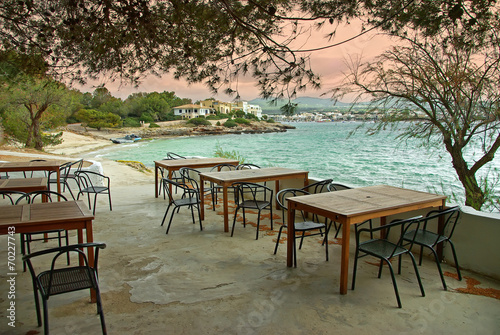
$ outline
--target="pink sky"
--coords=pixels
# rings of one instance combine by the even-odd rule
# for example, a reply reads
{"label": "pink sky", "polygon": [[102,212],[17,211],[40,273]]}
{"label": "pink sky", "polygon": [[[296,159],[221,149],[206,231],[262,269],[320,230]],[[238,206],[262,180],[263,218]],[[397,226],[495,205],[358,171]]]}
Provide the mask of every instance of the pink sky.
{"label": "pink sky", "polygon": [[[346,69],[345,60],[348,56],[362,55],[365,61],[369,60],[386,49],[390,44],[388,38],[371,32],[342,45],[315,52],[311,55],[311,67],[322,76],[322,88],[318,90],[308,90],[299,93],[299,96],[319,97],[324,93],[335,87],[343,78],[343,73]],[[195,101],[213,97],[220,100],[229,101],[235,99],[223,93],[214,96],[204,84],[196,84],[188,85],[184,80],[175,80],[168,74],[161,77],[151,76],[145,78],[138,88],[117,82],[104,84],[113,96],[125,99],[132,93],[143,92],[153,92],[174,91],[179,98],[190,98]],[[360,24],[351,24],[338,30],[337,35],[333,41],[328,41],[322,37],[326,34],[317,30],[309,39],[305,47],[328,45],[340,42],[356,35],[360,32]],[[259,93],[252,78],[239,78],[238,87],[242,100],[251,100],[259,97]],[[102,82],[94,82],[82,87],[75,87],[84,92],[93,92],[94,86]],[[329,94],[322,97],[329,98]]]}

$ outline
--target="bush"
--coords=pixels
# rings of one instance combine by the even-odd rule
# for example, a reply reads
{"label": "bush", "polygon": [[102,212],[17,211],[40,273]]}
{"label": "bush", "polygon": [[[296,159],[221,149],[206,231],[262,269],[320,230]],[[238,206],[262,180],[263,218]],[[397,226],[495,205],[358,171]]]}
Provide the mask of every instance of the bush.
{"label": "bush", "polygon": [[237,118],[233,121],[236,122],[238,124],[244,124],[246,125],[252,123],[248,120],[243,118]]}
{"label": "bush", "polygon": [[217,121],[216,126],[221,126],[221,125],[220,121]]}
{"label": "bush", "polygon": [[268,123],[275,123],[275,120],[272,118],[270,118],[265,121]]}
{"label": "bush", "polygon": [[159,128],[161,127],[157,124],[153,122],[149,124],[149,128]]}
{"label": "bush", "polygon": [[123,127],[139,127],[141,126],[140,121],[136,118],[128,117],[123,120]]}
{"label": "bush", "polygon": [[228,120],[222,125],[225,127],[230,128],[238,126],[238,124],[233,120]]}
{"label": "bush", "polygon": [[211,125],[210,121],[209,121],[203,117],[196,117],[198,118],[189,119],[187,122],[187,124],[192,124],[196,126],[205,125]]}

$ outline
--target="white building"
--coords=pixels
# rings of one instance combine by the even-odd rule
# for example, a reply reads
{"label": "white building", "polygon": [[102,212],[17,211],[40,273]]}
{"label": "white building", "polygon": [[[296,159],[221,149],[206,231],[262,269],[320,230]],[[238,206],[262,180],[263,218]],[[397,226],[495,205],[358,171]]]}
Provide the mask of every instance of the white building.
{"label": "white building", "polygon": [[173,108],[174,114],[176,116],[180,116],[184,119],[190,119],[202,116],[206,117],[210,115],[215,115],[216,113],[214,109],[194,104],[188,104],[186,105],[178,106]]}
{"label": "white building", "polygon": [[239,102],[234,102],[232,108],[233,111],[238,110],[242,110],[243,112],[252,114],[256,116],[260,119],[262,116],[262,108],[258,105],[251,105],[247,103],[249,102],[243,101],[237,101]]}

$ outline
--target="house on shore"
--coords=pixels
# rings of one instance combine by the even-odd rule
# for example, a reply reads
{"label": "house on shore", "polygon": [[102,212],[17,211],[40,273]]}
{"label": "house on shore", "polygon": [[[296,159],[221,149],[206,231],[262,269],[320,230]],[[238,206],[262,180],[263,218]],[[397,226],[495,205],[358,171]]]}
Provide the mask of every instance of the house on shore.
{"label": "house on shore", "polygon": [[190,104],[186,104],[188,105],[184,105],[178,106],[173,108],[174,114],[176,116],[180,116],[184,119],[190,119],[202,116],[205,117],[216,114],[216,110],[212,108],[201,106],[203,105]]}

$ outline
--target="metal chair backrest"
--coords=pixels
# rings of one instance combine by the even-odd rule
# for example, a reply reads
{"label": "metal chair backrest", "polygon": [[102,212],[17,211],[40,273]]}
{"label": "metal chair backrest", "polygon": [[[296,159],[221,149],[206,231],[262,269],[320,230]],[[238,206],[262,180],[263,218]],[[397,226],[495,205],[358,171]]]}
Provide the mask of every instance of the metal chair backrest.
{"label": "metal chair backrest", "polygon": [[14,200],[14,195],[17,196],[22,197],[27,194],[25,192],[17,191],[4,190],[0,191],[0,196],[2,199],[6,199],[7,198],[11,205],[17,204],[16,203],[18,199],[19,201],[19,197],[17,200]]}
{"label": "metal chair backrest", "polygon": [[[438,225],[439,218],[444,217],[444,224],[442,230],[443,234],[440,236],[446,236],[447,239],[451,239],[457,224],[460,217],[460,206],[456,206],[441,211],[437,210],[432,211],[428,212],[426,216],[422,219],[423,225],[422,229],[426,230],[429,223]],[[438,243],[439,235],[438,235],[434,244]]]}
{"label": "metal chair backrest", "polygon": [[178,159],[186,159],[186,157],[182,156],[172,152],[167,152],[167,159],[175,160]]}
{"label": "metal chair backrest", "polygon": [[328,191],[328,186],[332,181],[332,179],[327,179],[319,181],[318,181],[304,187],[302,189],[312,194],[318,193],[322,193],[326,191]]}
{"label": "metal chair backrest", "polygon": [[257,165],[248,163],[243,163],[245,164],[240,164],[236,166],[236,170],[251,169],[260,169],[261,167]]}
{"label": "metal chair backrest", "polygon": [[38,190],[40,191],[35,191],[27,193],[18,198],[16,202],[16,205],[25,202],[28,204],[33,203],[37,200],[49,202],[58,201],[58,198],[63,199],[61,200],[67,201],[67,198],[63,195],[59,193],[53,191],[45,190]]}
{"label": "metal chair backrest", "polygon": [[[287,203],[287,199],[293,197],[312,194],[311,193],[303,189],[293,188],[286,188],[288,189],[283,189],[279,191],[276,195],[276,199],[280,208],[282,209],[282,212],[283,222],[285,222],[285,217],[286,217],[285,213],[288,209]],[[303,221],[306,221],[306,217],[304,211],[300,210]]]}

